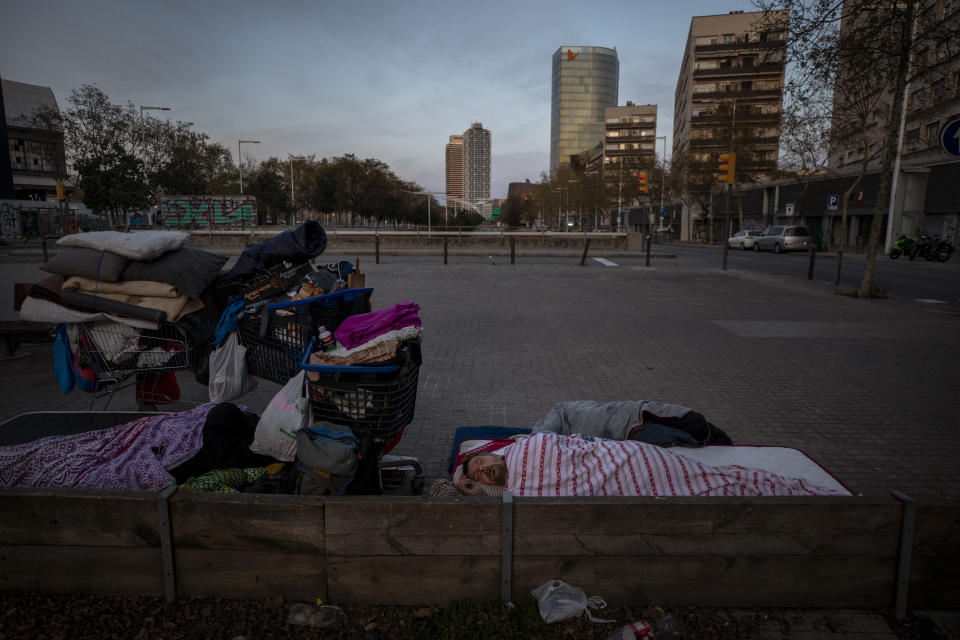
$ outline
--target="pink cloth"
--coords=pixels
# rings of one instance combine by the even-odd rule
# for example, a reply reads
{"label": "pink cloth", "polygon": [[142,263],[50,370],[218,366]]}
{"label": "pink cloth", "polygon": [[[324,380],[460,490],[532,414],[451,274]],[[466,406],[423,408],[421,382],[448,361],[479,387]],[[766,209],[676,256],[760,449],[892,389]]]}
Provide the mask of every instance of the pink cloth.
{"label": "pink cloth", "polygon": [[405,301],[378,311],[350,316],[345,319],[334,332],[334,337],[345,349],[351,349],[363,344],[374,338],[387,332],[411,326],[422,327],[422,322],[418,315],[419,306],[411,301]]}
{"label": "pink cloth", "polygon": [[65,436],[53,436],[17,445],[0,447],[0,485],[17,486],[145,490],[169,485],[175,480],[167,471],[190,458],[200,450],[203,444],[203,428],[207,415],[216,403],[209,403],[181,413],[147,416],[119,426]]}
{"label": "pink cloth", "polygon": [[664,448],[636,441],[588,440],[579,435],[565,436],[552,433],[541,433],[518,441],[506,448],[505,458],[508,472],[506,488],[518,496],[790,496],[848,495],[841,491],[812,485],[800,479],[781,476],[767,471],[734,465],[712,467]]}

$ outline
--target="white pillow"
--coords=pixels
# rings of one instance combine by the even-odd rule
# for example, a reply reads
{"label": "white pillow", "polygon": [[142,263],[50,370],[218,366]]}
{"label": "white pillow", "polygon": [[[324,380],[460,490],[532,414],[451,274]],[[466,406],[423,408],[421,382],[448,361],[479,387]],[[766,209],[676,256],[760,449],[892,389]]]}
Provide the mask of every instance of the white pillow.
{"label": "white pillow", "polygon": [[72,234],[62,237],[55,243],[59,246],[87,248],[114,253],[132,260],[151,261],[172,250],[180,249],[190,237],[190,233],[171,231],[150,231],[132,232],[102,231]]}

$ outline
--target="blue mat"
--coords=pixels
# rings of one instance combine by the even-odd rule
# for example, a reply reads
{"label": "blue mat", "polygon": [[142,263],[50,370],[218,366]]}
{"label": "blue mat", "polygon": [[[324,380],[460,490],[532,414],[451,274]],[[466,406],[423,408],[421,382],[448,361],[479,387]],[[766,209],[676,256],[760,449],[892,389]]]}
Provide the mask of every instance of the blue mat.
{"label": "blue mat", "polygon": [[448,465],[448,473],[452,473],[460,444],[465,440],[480,439],[503,439],[520,434],[527,434],[531,432],[531,428],[518,428],[499,426],[462,426],[457,429],[455,433],[455,438],[451,452]]}

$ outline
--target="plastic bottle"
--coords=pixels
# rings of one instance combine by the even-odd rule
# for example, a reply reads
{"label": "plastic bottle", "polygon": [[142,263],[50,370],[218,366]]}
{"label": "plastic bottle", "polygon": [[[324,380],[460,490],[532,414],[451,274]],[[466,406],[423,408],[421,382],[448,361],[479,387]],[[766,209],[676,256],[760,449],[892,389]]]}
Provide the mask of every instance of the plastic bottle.
{"label": "plastic bottle", "polygon": [[325,352],[330,352],[336,348],[337,344],[332,335],[324,326],[318,327],[318,337],[320,349]]}
{"label": "plastic bottle", "polygon": [[657,640],[678,639],[684,637],[679,631],[678,626],[670,615],[658,619],[646,620],[640,620],[618,628],[608,640]]}

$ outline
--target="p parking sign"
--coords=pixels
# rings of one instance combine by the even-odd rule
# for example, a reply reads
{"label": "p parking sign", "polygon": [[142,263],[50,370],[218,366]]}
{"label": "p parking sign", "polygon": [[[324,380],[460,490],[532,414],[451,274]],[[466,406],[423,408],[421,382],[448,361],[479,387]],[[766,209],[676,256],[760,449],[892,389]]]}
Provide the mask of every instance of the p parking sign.
{"label": "p parking sign", "polygon": [[829,195],[828,198],[828,210],[837,210],[839,207],[840,199],[840,195]]}

